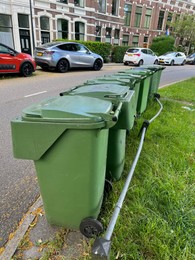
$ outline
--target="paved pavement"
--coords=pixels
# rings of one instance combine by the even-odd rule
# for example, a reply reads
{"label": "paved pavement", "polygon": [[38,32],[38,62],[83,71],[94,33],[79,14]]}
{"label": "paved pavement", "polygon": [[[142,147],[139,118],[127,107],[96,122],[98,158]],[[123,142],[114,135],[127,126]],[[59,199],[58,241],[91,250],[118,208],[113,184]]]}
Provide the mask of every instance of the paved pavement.
{"label": "paved pavement", "polygon": [[42,256],[45,259],[56,259],[55,257],[59,257],[57,259],[78,260],[79,258],[83,259],[83,257],[88,255],[88,240],[78,231],[72,230],[68,230],[63,228],[51,226],[47,221],[45,215],[41,197],[38,198],[38,199],[30,209],[24,217],[18,227],[15,233],[10,235],[10,239],[2,251],[0,256],[0,260],[5,260],[16,259],[20,260],[41,259]]}

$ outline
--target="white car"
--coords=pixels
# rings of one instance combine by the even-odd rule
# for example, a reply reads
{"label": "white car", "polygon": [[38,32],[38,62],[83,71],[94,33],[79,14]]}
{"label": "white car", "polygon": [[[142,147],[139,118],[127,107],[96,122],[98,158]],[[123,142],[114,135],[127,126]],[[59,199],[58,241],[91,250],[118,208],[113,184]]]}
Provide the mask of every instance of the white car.
{"label": "white car", "polygon": [[132,47],[127,50],[123,58],[123,61],[124,65],[136,65],[140,66],[144,64],[144,65],[153,64],[158,64],[158,58],[155,54],[151,49],[145,48]]}
{"label": "white car", "polygon": [[158,57],[159,59],[159,64],[172,65],[170,66],[177,65],[184,65],[186,62],[186,55],[182,52],[169,52],[165,53],[165,54]]}

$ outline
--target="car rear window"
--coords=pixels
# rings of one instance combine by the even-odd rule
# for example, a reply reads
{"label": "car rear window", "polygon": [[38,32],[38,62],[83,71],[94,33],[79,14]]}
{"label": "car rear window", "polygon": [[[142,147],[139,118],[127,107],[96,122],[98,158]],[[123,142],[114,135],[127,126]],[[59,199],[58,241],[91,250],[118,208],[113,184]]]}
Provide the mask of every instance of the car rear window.
{"label": "car rear window", "polygon": [[139,49],[131,48],[132,49],[128,49],[127,52],[130,53],[135,53],[139,52]]}

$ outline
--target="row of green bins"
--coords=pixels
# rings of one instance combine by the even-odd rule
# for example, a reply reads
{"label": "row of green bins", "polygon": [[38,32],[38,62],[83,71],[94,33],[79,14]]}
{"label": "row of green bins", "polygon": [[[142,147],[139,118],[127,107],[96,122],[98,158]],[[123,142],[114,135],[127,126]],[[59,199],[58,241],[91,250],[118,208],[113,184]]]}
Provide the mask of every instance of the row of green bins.
{"label": "row of green bins", "polygon": [[97,223],[96,219],[100,211],[104,190],[109,129],[116,124],[118,115],[122,104],[120,102],[116,108],[110,101],[84,96],[73,96],[69,95],[45,100],[38,104],[35,104],[23,110],[22,116],[12,120],[11,124],[14,156],[21,159],[29,159],[34,161],[42,198],[47,219],[49,223],[69,228],[80,229],[83,234],[90,237],[97,229]]}
{"label": "row of green bins", "polygon": [[61,96],[70,95],[76,95],[93,97],[105,100],[111,101],[114,106],[117,106],[120,101],[122,103],[122,107],[120,115],[118,121],[115,126],[109,129],[108,147],[106,167],[106,179],[111,180],[120,180],[124,167],[125,160],[126,134],[126,130],[132,129],[135,120],[136,108],[135,91],[130,90],[129,87],[117,84],[107,83],[97,84],[93,84],[78,86],[73,89],[60,94]]}
{"label": "row of green bins", "polygon": [[136,69],[133,69],[129,70],[124,70],[114,75],[122,77],[127,77],[140,78],[141,80],[140,86],[138,99],[137,106],[137,110],[138,114],[142,114],[146,109],[148,102],[149,93],[152,77],[153,72],[149,70],[142,70]]}
{"label": "row of green bins", "polygon": [[150,87],[149,93],[149,97],[152,98],[158,91],[159,86],[162,73],[162,72],[165,68],[164,66],[158,65],[144,65],[140,67],[137,69],[142,70],[149,70],[153,73],[152,76]]}
{"label": "row of green bins", "polygon": [[139,93],[141,81],[144,77],[134,76],[136,77],[131,77],[124,74],[125,75],[117,74],[113,74],[115,75],[101,77],[94,80],[89,80],[84,84],[88,85],[107,84],[117,84],[121,85],[126,86],[131,90],[134,90],[135,92],[135,102],[136,110],[134,118],[138,114],[140,114],[139,108],[137,105],[138,103]]}

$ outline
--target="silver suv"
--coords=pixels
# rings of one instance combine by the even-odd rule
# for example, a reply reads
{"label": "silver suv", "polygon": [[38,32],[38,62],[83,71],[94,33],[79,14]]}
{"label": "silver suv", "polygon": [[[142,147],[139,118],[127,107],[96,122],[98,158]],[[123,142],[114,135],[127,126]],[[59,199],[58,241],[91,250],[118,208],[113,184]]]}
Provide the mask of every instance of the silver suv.
{"label": "silver suv", "polygon": [[99,55],[90,51],[87,47],[79,43],[71,42],[50,42],[52,43],[47,43],[35,49],[35,58],[36,64],[44,70],[54,69],[59,72],[63,73],[68,71],[71,68],[92,68],[95,70],[100,70],[103,65],[103,58]]}

